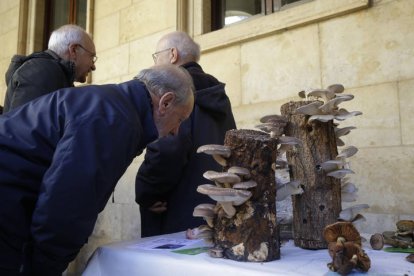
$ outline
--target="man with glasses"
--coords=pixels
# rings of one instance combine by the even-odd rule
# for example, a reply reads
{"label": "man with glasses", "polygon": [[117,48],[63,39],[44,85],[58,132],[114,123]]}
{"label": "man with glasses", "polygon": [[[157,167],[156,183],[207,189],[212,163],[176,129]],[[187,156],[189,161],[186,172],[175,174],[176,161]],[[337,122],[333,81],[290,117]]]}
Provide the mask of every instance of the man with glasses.
{"label": "man with glasses", "polygon": [[73,87],[75,81],[82,83],[86,82],[87,76],[90,72],[96,70],[95,63],[97,59],[95,46],[90,36],[81,27],[74,25],[65,25],[52,32],[51,36],[48,43],[48,50],[34,53],[28,56],[15,55],[12,59],[11,63],[6,73],[6,79],[7,89],[4,104],[4,112],[11,110],[32,100],[61,88]]}
{"label": "man with glasses", "polygon": [[205,183],[203,173],[208,170],[222,171],[221,166],[215,162],[211,156],[196,153],[197,147],[207,144],[223,144],[226,131],[236,127],[229,99],[224,91],[225,84],[220,82],[213,76],[204,72],[198,62],[200,58],[200,46],[184,32],[171,32],[162,37],[157,44],[153,57],[155,64],[173,64],[186,69],[190,74],[193,80],[195,88],[195,105],[189,120],[182,123],[177,136],[164,137],[148,145],[144,161],[139,169],[136,179],[136,202],[140,205],[141,221],[141,236],[144,237],[181,231],[198,226],[205,223],[202,218],[196,218],[192,215],[195,206],[201,203],[213,202],[210,198],[195,191],[198,185]]}

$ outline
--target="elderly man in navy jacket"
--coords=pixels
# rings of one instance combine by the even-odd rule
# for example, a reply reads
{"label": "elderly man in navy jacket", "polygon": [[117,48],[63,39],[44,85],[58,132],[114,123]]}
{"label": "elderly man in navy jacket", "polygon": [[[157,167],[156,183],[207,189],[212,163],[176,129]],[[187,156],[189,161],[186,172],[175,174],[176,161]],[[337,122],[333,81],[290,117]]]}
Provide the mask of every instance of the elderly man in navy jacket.
{"label": "elderly man in navy jacket", "polygon": [[92,232],[98,213],[103,210],[117,182],[135,156],[141,153],[147,144],[161,136],[177,134],[180,123],[190,116],[194,102],[192,80],[186,71],[170,64],[142,70],[136,79],[121,84],[101,85],[62,89],[32,101],[6,114],[0,116],[0,275],[19,275],[19,271],[24,275],[60,275],[75,257]]}

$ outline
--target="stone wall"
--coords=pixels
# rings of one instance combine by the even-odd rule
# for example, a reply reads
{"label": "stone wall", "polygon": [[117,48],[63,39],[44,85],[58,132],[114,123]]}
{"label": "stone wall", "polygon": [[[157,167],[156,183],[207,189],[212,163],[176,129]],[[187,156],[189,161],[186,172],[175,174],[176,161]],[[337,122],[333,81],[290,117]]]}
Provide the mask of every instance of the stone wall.
{"label": "stone wall", "polygon": [[[346,144],[358,147],[359,151],[350,161],[355,174],[350,177],[359,188],[359,200],[352,204],[367,203],[372,207],[364,214],[368,219],[360,228],[366,232],[379,232],[392,229],[398,219],[413,218],[414,170],[414,96],[414,34],[411,29],[414,24],[414,4],[412,0],[314,0],[273,15],[255,18],[215,32],[203,35],[199,33],[200,9],[202,0],[192,0],[189,8],[193,25],[190,29],[204,52],[200,62],[204,69],[226,83],[226,90],[232,102],[235,117],[239,128],[253,128],[262,115],[280,113],[280,106],[291,100],[298,100],[297,91],[309,88],[322,88],[334,83],[344,84],[347,93],[355,94],[355,100],[340,105],[350,110],[362,111],[363,115],[342,122],[341,126],[353,125],[358,128],[343,138]],[[93,20],[93,34],[99,58],[91,83],[114,83],[129,80],[142,69],[153,65],[151,55],[159,38],[164,34],[177,29],[178,6],[181,1],[125,0],[95,0]],[[77,274],[82,270],[87,259],[96,247],[101,244],[140,237],[140,220],[138,206],[134,201],[134,184],[135,174],[142,160],[142,156],[135,160],[119,183],[114,193],[114,202],[110,199],[106,208],[100,215],[93,234],[75,262],[70,266],[69,273]],[[10,58],[17,50],[19,6],[15,0],[1,0],[0,5],[0,37],[2,48],[0,55],[0,71],[5,74]],[[0,104],[4,99],[5,83],[0,82]]]}

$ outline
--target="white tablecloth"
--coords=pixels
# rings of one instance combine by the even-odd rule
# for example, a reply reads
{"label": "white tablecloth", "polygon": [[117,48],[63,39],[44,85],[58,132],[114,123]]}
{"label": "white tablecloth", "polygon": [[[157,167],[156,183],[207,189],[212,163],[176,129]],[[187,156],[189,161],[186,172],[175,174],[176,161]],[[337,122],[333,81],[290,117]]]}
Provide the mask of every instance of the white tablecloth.
{"label": "white tablecloth", "polygon": [[[103,246],[97,249],[90,260],[82,276],[131,276],[136,275],[149,276],[172,275],[181,276],[186,275],[205,276],[226,276],[235,275],[240,276],[273,275],[339,275],[327,269],[327,264],[330,260],[327,250],[305,250],[294,246],[293,241],[285,242],[281,248],[281,259],[264,263],[241,262],[225,259],[211,258],[206,252],[195,255],[176,254],[169,249],[151,249],[141,248],[148,244],[161,238],[172,239],[184,239],[184,232],[174,234],[152,237],[125,242],[115,243]],[[349,275],[414,275],[414,264],[404,260],[408,253],[391,253],[373,250],[365,246],[364,249],[371,260],[371,267],[368,273],[360,273],[356,271]],[[180,248],[190,248],[206,246],[203,241],[199,241],[194,244]]]}

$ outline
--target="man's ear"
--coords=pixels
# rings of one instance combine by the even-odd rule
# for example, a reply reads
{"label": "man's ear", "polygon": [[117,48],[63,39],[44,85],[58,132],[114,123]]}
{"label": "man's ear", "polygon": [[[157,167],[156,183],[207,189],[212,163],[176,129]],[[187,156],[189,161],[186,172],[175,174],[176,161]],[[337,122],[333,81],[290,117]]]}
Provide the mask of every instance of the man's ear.
{"label": "man's ear", "polygon": [[78,44],[71,44],[68,46],[69,58],[71,60],[75,60],[77,55],[76,51],[78,46],[76,45]]}
{"label": "man's ear", "polygon": [[165,114],[167,111],[167,110],[172,108],[176,97],[175,93],[171,92],[167,92],[160,98],[158,107],[159,111],[161,114]]}
{"label": "man's ear", "polygon": [[171,64],[175,64],[177,62],[178,58],[178,53],[177,48],[173,47],[171,52],[172,54],[172,56],[170,60]]}

